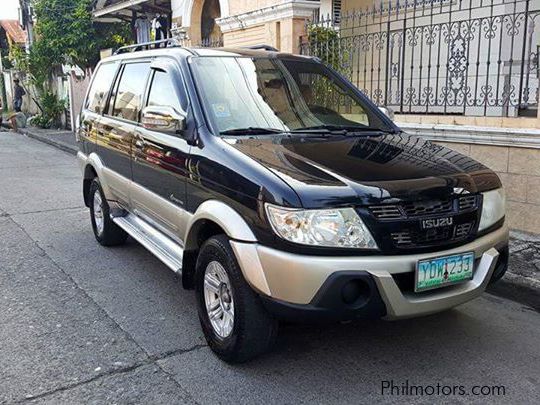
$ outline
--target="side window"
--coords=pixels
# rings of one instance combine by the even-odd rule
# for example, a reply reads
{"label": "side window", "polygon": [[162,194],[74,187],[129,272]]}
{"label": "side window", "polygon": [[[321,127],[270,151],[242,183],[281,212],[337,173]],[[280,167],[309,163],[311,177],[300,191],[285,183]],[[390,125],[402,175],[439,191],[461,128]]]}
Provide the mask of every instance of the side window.
{"label": "side window", "polygon": [[136,122],[138,121],[140,111],[147,78],[150,68],[150,63],[131,63],[125,65],[118,87],[117,93],[114,101],[113,116]]}
{"label": "side window", "polygon": [[85,107],[86,108],[98,114],[102,114],[117,68],[117,63],[108,63],[100,66],[94,77],[87,99]]}
{"label": "side window", "polygon": [[169,106],[178,111],[184,111],[174,89],[174,84],[170,75],[171,74],[165,72],[156,70],[154,74],[148,98],[148,106]]}

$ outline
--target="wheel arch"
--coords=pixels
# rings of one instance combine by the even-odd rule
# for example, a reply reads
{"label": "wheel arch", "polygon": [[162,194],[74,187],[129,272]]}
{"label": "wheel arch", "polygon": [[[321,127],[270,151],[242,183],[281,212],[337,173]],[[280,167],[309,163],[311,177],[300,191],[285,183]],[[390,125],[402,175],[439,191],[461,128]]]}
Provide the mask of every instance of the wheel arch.
{"label": "wheel arch", "polygon": [[198,254],[203,243],[210,237],[220,234],[226,234],[230,239],[248,242],[257,242],[256,238],[249,226],[239,213],[227,204],[217,200],[208,200],[201,204],[189,221],[186,230],[184,240],[184,250],[182,276],[183,287],[189,289],[193,288],[193,278]]}
{"label": "wheel arch", "polygon": [[103,172],[104,172],[105,168],[100,158],[96,153],[92,153],[88,156],[80,152],[77,155],[83,175],[83,196],[86,206],[88,206],[88,192],[90,189],[90,185],[93,179],[97,177],[107,200],[111,200],[112,196]]}

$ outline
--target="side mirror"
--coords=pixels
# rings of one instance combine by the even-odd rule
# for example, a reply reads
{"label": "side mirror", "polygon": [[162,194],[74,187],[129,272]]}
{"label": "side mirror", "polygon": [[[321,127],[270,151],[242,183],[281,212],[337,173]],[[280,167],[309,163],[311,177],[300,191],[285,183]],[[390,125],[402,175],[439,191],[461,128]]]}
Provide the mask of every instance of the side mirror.
{"label": "side mirror", "polygon": [[180,112],[170,106],[147,106],[142,111],[142,115],[141,122],[143,127],[150,130],[176,135],[182,132],[186,127],[186,113],[183,111]]}
{"label": "side mirror", "polygon": [[379,107],[379,108],[387,117],[393,121],[394,119],[394,112],[391,108],[387,107]]}

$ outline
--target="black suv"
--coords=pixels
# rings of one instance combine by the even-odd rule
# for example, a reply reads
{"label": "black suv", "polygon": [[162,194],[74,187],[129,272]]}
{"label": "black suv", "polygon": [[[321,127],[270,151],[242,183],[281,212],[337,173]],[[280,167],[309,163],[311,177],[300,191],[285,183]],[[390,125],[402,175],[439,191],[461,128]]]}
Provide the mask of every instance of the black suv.
{"label": "black suv", "polygon": [[129,234],[181,276],[185,288],[195,288],[201,326],[212,350],[225,361],[242,362],[265,351],[275,338],[279,319],[299,322],[367,318],[399,319],[442,311],[475,298],[506,271],[508,256],[508,230],[504,223],[505,196],[498,176],[480,163],[444,147],[404,133],[377,106],[338,73],[315,58],[251,49],[188,49],[170,43],[165,47],[127,47],[99,63],[80,116],[78,132],[85,204],[90,208],[92,227],[97,241],[104,246],[123,244]]}

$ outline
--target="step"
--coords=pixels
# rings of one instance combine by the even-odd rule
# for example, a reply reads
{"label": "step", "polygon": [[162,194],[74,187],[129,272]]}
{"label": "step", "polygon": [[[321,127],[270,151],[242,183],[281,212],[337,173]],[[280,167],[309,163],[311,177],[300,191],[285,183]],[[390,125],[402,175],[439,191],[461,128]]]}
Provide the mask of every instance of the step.
{"label": "step", "polygon": [[125,231],[134,239],[146,248],[166,265],[176,273],[181,274],[182,266],[183,248],[147,222],[134,214],[130,213],[121,217],[112,217],[113,221],[121,228]]}

